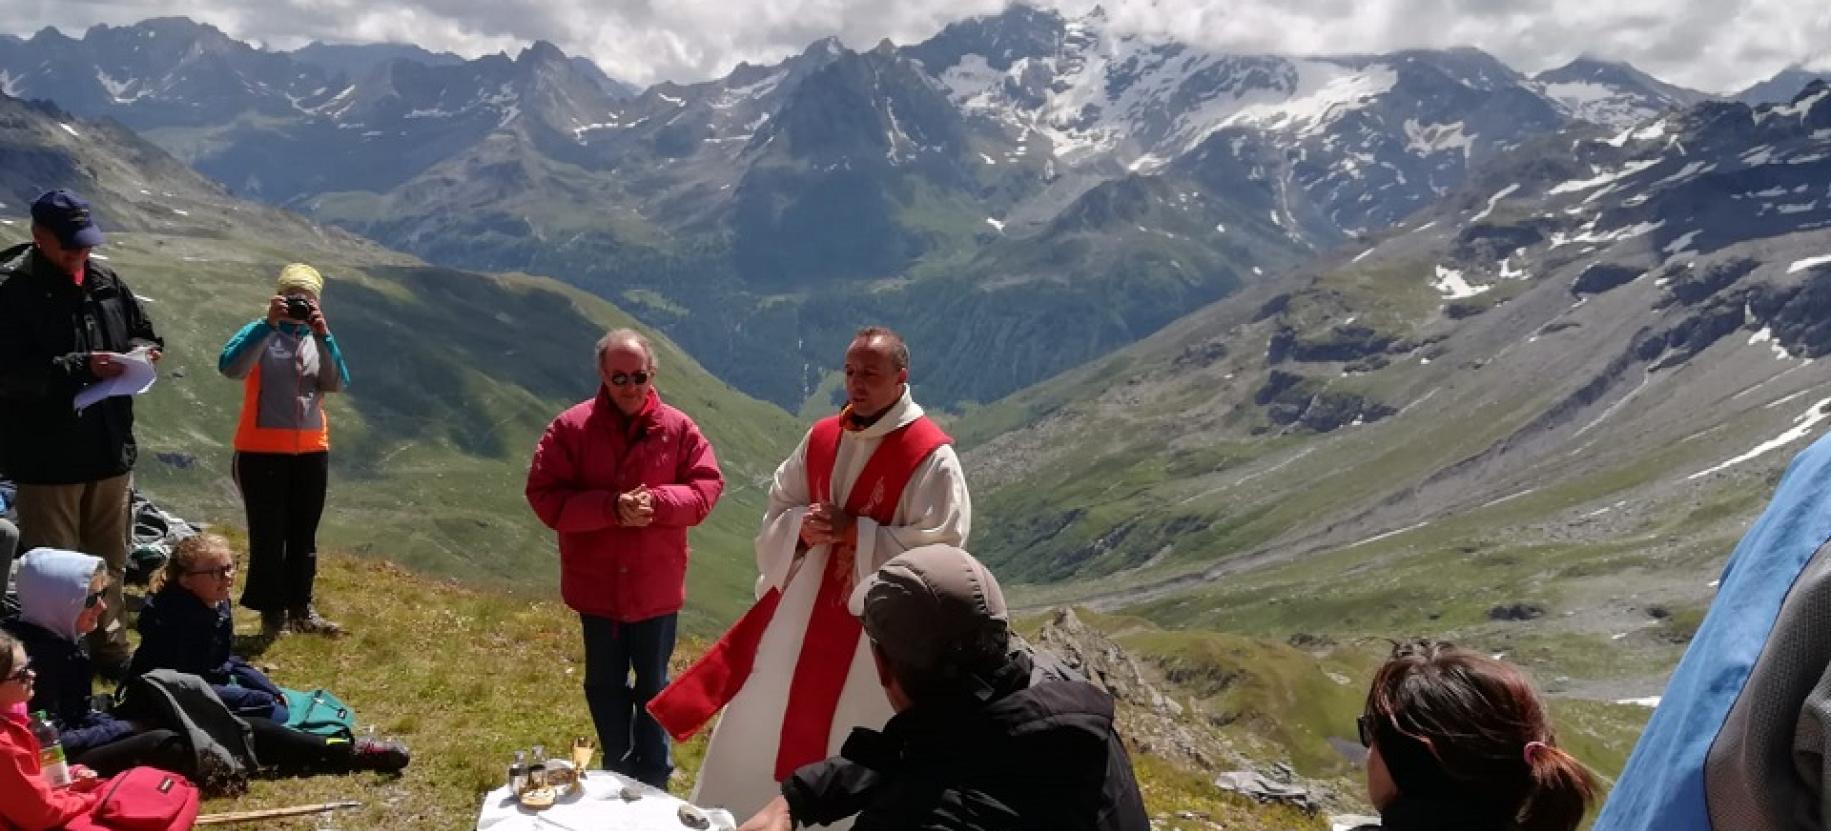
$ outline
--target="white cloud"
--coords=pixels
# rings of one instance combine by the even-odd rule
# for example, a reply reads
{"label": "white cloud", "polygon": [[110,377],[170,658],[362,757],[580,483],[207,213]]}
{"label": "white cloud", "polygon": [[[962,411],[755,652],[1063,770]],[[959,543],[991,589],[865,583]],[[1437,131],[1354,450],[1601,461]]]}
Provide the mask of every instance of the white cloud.
{"label": "white cloud", "polygon": [[[74,34],[95,23],[125,25],[152,16],[184,15],[216,25],[236,37],[284,49],[315,39],[350,42],[403,41],[470,56],[517,49],[535,39],[551,40],[569,53],[590,55],[612,74],[639,83],[698,80],[723,74],[738,62],[771,63],[831,34],[862,50],[885,38],[907,44],[926,38],[950,21],[1000,10],[1004,0],[409,0],[379,5],[366,0],[9,0],[3,26],[23,34],[49,24]],[[1713,91],[1736,90],[1797,62],[1831,69],[1831,4],[1816,0],[1185,0],[1106,0],[1105,5],[1115,25],[1228,50],[1293,54],[1330,54],[1469,45],[1488,50],[1522,71],[1540,71],[1584,54],[1630,62],[1673,83]],[[1042,0],[1073,15],[1086,11],[1093,0]]]}

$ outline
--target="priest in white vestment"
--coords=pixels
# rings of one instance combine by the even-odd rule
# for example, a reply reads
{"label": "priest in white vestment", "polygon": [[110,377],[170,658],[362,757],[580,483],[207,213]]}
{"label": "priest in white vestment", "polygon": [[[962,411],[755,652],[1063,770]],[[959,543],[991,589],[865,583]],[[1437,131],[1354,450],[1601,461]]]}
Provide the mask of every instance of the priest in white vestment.
{"label": "priest in white vestment", "polygon": [[[809,472],[810,443],[819,444],[822,425],[817,425],[776,471],[767,510],[756,544],[759,599],[776,589],[781,596],[756,648],[754,664],[714,730],[692,799],[696,805],[726,808],[738,817],[750,816],[780,794],[777,765],[805,763],[779,758],[792,687],[814,657],[802,658],[811,620],[833,620],[814,614],[830,559],[837,558],[833,573],[841,576],[848,617],[857,615],[857,601],[851,592],[887,561],[910,549],[931,544],[965,545],[970,523],[970,502],[960,462],[943,434],[927,420],[908,392],[908,351],[899,337],[886,329],[863,329],[845,354],[847,408],[842,414],[829,477]],[[866,637],[858,637],[852,647],[849,662],[824,742],[813,761],[836,755],[853,727],[880,728],[893,713],[876,672]],[[872,495],[850,493],[887,436],[904,431],[928,430],[942,443],[903,451],[916,455],[888,523],[846,513],[843,506],[882,497],[886,489],[881,476]],[[830,479],[830,502],[817,500],[815,491],[823,479]],[[896,490],[898,472],[892,472],[889,490]]]}

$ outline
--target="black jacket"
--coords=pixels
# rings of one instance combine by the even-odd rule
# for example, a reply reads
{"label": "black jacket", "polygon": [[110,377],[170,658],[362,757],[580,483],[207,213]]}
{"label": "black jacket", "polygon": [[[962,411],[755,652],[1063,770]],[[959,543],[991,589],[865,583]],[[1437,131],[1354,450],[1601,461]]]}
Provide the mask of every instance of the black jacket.
{"label": "black jacket", "polygon": [[142,638],[131,660],[128,678],[135,678],[160,668],[199,676],[210,684],[226,706],[238,715],[266,718],[283,723],[287,716],[280,689],[264,674],[232,653],[233,625],[228,601],[212,608],[180,585],[170,583],[148,596],[135,624]]}
{"label": "black jacket", "polygon": [[127,352],[140,345],[163,346],[137,299],[106,264],[91,259],[81,288],[37,257],[31,244],[0,251],[0,468],[21,484],[78,484],[129,473],[135,461],[132,397],[111,397],[77,414],[72,403],[78,389],[97,380],[88,369],[87,354],[97,351]]}
{"label": "black jacket", "polygon": [[856,728],[848,738],[840,756],[799,768],[782,786],[796,825],[828,824],[856,814],[854,831],[1046,829],[1052,831],[1148,831],[1149,825],[1128,756],[1114,727],[1112,699],[1048,656],[1016,652],[1005,669],[989,680],[985,696],[937,704],[921,703],[891,718],[882,732]]}
{"label": "black jacket", "polygon": [[1518,826],[1505,813],[1487,807],[1437,800],[1414,799],[1402,795],[1381,811],[1381,825],[1375,827],[1391,831],[1512,831]]}
{"label": "black jacket", "polygon": [[132,725],[95,710],[92,705],[93,674],[90,658],[81,643],[64,638],[18,617],[0,621],[0,626],[19,639],[35,672],[34,694],[27,707],[32,711],[44,710],[60,733],[60,740],[68,756],[78,756],[90,749],[110,743],[134,733]]}

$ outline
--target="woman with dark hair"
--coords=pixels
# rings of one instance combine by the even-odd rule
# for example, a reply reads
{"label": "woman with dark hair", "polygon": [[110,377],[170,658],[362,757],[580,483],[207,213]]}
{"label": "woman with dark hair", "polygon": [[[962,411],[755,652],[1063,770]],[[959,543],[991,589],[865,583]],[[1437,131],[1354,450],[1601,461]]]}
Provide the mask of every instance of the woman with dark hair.
{"label": "woman with dark hair", "polygon": [[1369,750],[1367,772],[1369,796],[1390,831],[1574,831],[1596,797],[1597,781],[1582,763],[1558,747],[1542,700],[1519,669],[1488,656],[1441,642],[1420,641],[1398,644],[1374,678],[1359,725],[1361,741]]}

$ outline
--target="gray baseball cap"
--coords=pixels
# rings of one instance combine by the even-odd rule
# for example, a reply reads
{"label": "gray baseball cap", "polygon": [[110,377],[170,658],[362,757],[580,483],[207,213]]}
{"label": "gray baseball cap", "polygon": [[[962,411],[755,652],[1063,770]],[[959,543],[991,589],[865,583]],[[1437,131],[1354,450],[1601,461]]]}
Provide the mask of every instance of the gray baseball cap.
{"label": "gray baseball cap", "polygon": [[1008,623],[1008,611],[1001,589],[990,571],[968,552],[950,545],[932,545],[913,549],[888,561],[861,587],[862,603],[859,612],[864,629],[890,657],[916,667],[934,667],[993,622]]}

